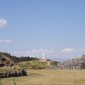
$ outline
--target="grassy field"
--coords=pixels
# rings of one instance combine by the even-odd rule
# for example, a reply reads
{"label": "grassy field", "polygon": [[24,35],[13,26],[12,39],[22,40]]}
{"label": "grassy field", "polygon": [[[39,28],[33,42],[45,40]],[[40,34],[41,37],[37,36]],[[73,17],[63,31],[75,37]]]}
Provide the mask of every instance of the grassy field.
{"label": "grassy field", "polygon": [[68,70],[29,70],[28,73],[29,71],[29,75],[27,76],[22,77],[18,77],[4,78],[0,80],[0,82],[1,80],[0,85],[14,85],[14,81],[15,83],[15,85],[85,85],[85,70],[70,70],[72,71]]}

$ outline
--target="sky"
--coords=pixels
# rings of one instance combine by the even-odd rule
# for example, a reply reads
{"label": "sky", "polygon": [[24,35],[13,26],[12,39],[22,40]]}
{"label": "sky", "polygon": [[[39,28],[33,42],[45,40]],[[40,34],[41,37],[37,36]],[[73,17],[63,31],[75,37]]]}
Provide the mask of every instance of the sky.
{"label": "sky", "polygon": [[0,51],[10,53],[14,55],[20,56],[24,55],[25,56],[40,57],[38,58],[42,57],[43,52],[45,53],[45,57],[47,58],[59,60],[63,60],[76,57],[82,55],[84,52],[85,54],[85,38],[84,40],[85,32],[85,0],[0,0]]}

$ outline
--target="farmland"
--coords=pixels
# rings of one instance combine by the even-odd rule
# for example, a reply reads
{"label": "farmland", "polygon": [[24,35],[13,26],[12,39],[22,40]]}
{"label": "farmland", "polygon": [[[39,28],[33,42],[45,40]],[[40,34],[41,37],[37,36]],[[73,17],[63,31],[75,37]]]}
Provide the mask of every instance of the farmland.
{"label": "farmland", "polygon": [[3,85],[85,85],[85,70],[28,70],[28,76],[16,77],[7,78],[3,78],[0,80],[0,84]]}

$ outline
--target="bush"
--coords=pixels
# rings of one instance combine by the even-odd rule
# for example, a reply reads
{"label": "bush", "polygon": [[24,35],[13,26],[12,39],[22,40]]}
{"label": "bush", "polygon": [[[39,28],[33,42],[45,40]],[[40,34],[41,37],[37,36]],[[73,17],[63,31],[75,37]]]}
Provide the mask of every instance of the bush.
{"label": "bush", "polygon": [[47,63],[45,62],[33,61],[31,61],[27,63],[28,67],[34,69],[45,69],[47,67]]}
{"label": "bush", "polygon": [[55,61],[53,61],[52,60],[51,65],[56,66],[57,66],[59,62]]}
{"label": "bush", "polygon": [[26,68],[33,69],[44,69],[48,66],[47,63],[47,62],[34,61],[29,61],[23,64],[22,62],[21,67],[25,68],[23,67],[25,66]]}

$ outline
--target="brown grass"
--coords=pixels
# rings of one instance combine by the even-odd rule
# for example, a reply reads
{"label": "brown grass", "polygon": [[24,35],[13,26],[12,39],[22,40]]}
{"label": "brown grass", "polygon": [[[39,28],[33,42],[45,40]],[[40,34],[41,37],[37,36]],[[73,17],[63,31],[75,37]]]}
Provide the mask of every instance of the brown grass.
{"label": "brown grass", "polygon": [[13,83],[13,79],[15,79],[16,85],[85,85],[85,70],[30,70],[28,71],[29,75],[27,76],[22,77],[18,77],[6,78],[1,80],[3,84],[4,85],[15,85]]}

